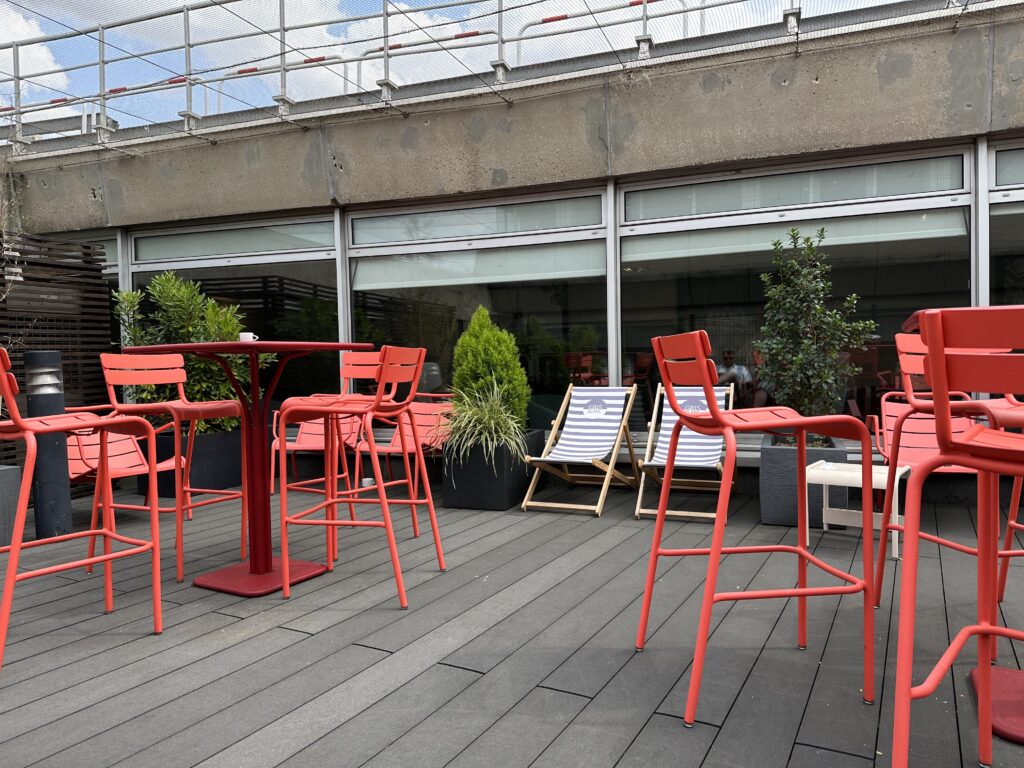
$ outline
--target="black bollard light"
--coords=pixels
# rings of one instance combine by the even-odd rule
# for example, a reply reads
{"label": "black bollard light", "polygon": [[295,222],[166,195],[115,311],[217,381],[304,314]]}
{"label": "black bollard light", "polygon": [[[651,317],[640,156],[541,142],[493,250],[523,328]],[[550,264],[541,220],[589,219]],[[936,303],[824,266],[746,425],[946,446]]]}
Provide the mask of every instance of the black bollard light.
{"label": "black bollard light", "polygon": [[[66,435],[58,434],[37,436],[38,449],[33,482],[33,497],[36,538],[41,539],[72,532],[72,523]],[[24,356],[28,416],[33,417],[61,414],[65,409],[61,351],[25,351]]]}

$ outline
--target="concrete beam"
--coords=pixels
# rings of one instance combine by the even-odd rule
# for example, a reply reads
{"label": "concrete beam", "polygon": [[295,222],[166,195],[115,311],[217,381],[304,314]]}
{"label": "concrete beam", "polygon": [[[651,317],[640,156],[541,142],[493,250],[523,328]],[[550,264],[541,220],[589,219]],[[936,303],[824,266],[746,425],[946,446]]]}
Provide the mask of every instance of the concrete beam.
{"label": "concrete beam", "polygon": [[656,172],[674,172],[721,164],[755,165],[767,159],[964,138],[1024,128],[1024,24],[1020,5],[970,18],[954,32],[952,17],[895,28],[886,27],[839,37],[793,43],[649,66],[509,90],[511,109],[490,93],[402,106],[408,117],[389,110],[318,118],[305,132],[286,124],[247,129],[225,128],[214,147],[175,137],[135,148],[140,158],[107,155],[95,162],[28,156],[11,160],[21,183],[24,224],[31,231],[62,231],[109,226],[129,226],[224,216],[487,193]]}

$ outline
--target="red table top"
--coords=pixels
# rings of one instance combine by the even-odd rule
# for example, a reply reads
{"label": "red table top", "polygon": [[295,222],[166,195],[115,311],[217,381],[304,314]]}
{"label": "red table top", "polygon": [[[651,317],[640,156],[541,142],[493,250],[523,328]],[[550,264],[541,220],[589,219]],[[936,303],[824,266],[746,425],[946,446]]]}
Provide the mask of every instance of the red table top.
{"label": "red table top", "polygon": [[165,354],[170,353],[188,353],[199,354],[204,353],[230,355],[237,354],[263,353],[268,354],[293,352],[340,351],[373,351],[373,343],[359,342],[318,342],[296,341],[260,341],[235,341],[169,344],[129,347],[124,348],[122,352],[129,353]]}

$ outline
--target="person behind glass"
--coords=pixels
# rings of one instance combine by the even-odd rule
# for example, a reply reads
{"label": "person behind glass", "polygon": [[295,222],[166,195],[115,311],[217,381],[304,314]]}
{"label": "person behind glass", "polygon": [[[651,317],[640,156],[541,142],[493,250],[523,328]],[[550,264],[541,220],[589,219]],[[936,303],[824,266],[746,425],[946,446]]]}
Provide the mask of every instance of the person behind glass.
{"label": "person behind glass", "polygon": [[725,385],[733,383],[735,392],[734,397],[737,404],[744,408],[748,403],[753,381],[753,377],[746,366],[735,363],[735,351],[731,349],[726,349],[723,354],[722,362],[717,367],[719,383]]}
{"label": "person behind glass", "polygon": [[753,353],[755,369],[752,386],[752,407],[762,407],[775,404],[774,397],[775,385],[770,381],[761,377],[760,373],[763,363],[763,359],[760,353],[756,349]]}

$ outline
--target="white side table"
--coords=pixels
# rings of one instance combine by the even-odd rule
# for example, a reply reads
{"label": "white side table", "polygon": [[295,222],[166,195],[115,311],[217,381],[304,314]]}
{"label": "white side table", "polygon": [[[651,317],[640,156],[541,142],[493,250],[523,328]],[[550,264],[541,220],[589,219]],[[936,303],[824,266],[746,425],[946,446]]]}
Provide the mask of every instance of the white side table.
{"label": "white side table", "polygon": [[[823,485],[823,530],[828,531],[830,522],[839,525],[862,527],[862,511],[829,506],[829,486],[838,486],[852,488],[862,488],[862,478],[861,465],[857,463],[835,463],[824,461],[818,461],[806,466],[806,481],[808,485],[812,483]],[[896,483],[893,500],[892,524],[902,524],[902,518],[899,512],[899,482],[910,474],[911,466],[899,466],[896,471]],[[884,465],[872,465],[872,489],[877,490],[884,490],[887,484],[889,467]],[[892,530],[892,559],[898,559],[898,531]],[[881,530],[882,512],[874,512],[874,530]]]}

